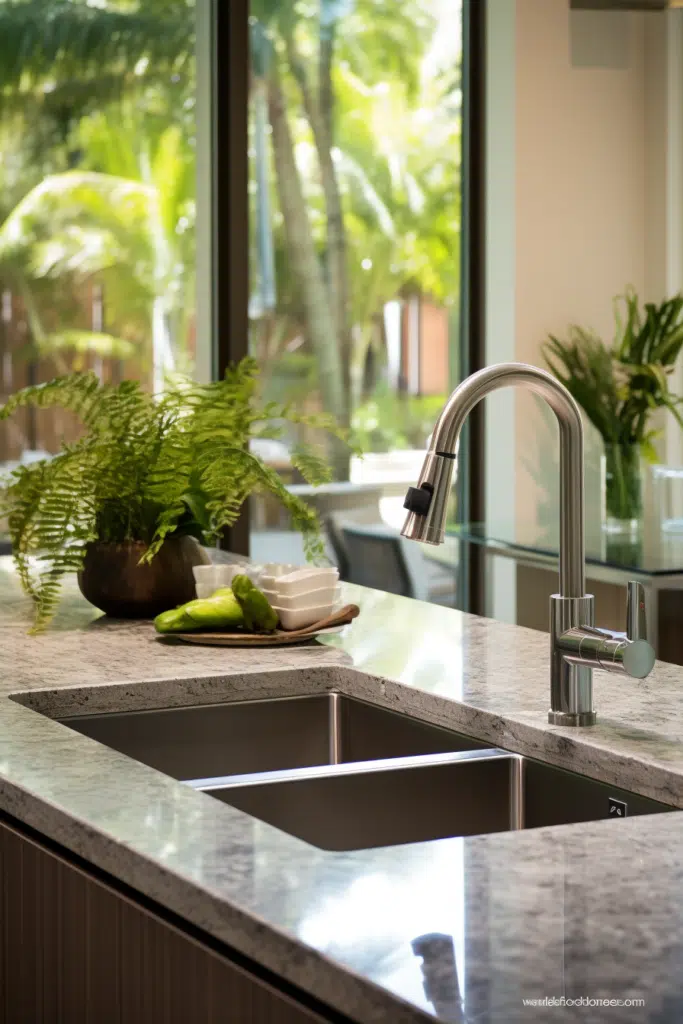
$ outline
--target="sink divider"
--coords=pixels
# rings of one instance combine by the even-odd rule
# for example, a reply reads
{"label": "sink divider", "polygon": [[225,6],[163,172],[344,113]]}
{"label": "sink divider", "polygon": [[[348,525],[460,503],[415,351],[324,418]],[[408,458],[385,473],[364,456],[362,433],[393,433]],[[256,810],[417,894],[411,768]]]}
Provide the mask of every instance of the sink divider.
{"label": "sink divider", "polygon": [[395,771],[429,766],[446,765],[467,761],[506,760],[511,763],[511,828],[521,828],[522,816],[522,760],[521,756],[499,748],[487,748],[481,750],[423,754],[364,761],[326,764],[210,778],[182,780],[184,784],[196,790],[209,793],[213,791],[248,786],[263,785],[307,779],[317,779]]}

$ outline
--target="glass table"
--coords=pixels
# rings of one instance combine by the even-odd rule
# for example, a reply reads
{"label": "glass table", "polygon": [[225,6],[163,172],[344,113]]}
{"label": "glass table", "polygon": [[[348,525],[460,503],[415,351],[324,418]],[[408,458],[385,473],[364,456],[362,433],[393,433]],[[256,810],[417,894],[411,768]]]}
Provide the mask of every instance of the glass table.
{"label": "glass table", "polygon": [[[611,534],[600,529],[586,529],[586,579],[622,585],[632,579],[644,584],[648,596],[649,624],[653,644],[658,650],[659,598],[661,591],[683,590],[683,533],[669,533],[661,530],[658,522],[650,524],[645,522],[635,534]],[[521,565],[553,569],[558,566],[558,531],[531,525],[513,525],[508,522],[501,521],[484,524],[478,523],[457,524],[450,527],[448,533],[464,542],[479,545],[492,555],[511,558]]]}

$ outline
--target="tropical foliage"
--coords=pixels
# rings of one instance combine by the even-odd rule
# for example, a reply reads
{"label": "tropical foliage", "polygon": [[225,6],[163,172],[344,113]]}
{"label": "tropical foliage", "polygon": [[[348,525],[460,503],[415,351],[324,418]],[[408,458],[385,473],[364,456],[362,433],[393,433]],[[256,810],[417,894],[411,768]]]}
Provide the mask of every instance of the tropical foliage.
{"label": "tropical foliage", "polygon": [[[20,289],[31,319],[33,338],[40,349],[50,351],[71,344],[70,332],[48,332],[42,325],[39,302],[34,298],[36,282],[42,282],[44,295],[53,301],[54,287],[94,276],[105,285],[109,310],[128,336],[144,343],[146,326],[152,337],[153,390],[161,391],[166,373],[188,368],[179,350],[179,339],[186,336],[194,301],[194,166],[178,126],[167,127],[155,140],[145,131],[132,113],[124,122],[112,127],[100,114],[87,118],[78,126],[82,144],[81,169],[49,175],[23,198],[0,227],[0,265]],[[132,342],[110,336],[103,353],[125,358],[135,352]]]}
{"label": "tropical foliage", "polygon": [[683,398],[670,392],[669,381],[683,344],[683,295],[677,295],[659,304],[645,303],[642,310],[637,294],[630,291],[615,300],[615,337],[611,345],[607,345],[592,331],[576,326],[570,327],[567,341],[550,336],[543,349],[546,364],[574,397],[608,445],[639,445],[650,460],[657,459],[653,444],[657,434],[650,422],[656,409],[664,408],[670,411],[683,428],[683,419],[679,411]]}
{"label": "tropical foliage", "polygon": [[397,449],[421,449],[426,447],[428,438],[443,407],[447,396],[441,395],[423,397],[399,395],[385,384],[380,384],[369,398],[354,410],[352,421],[352,435],[357,446],[362,451],[387,452]]}
{"label": "tropical foliage", "polygon": [[653,462],[658,458],[654,444],[659,432],[652,425],[652,417],[658,409],[667,409],[683,428],[680,410],[683,398],[671,392],[669,380],[683,345],[683,295],[677,295],[659,304],[645,303],[642,309],[636,292],[630,291],[615,299],[615,336],[611,345],[607,345],[592,331],[576,326],[570,327],[567,341],[550,336],[543,349],[547,365],[578,402],[603,439],[606,459],[606,509],[608,516],[618,521],[639,520],[642,510],[640,455]]}
{"label": "tropical foliage", "polygon": [[[0,410],[0,421],[28,406],[67,409],[80,418],[84,429],[80,440],[64,446],[57,456],[16,468],[5,490],[0,511],[7,517],[14,556],[22,585],[35,604],[35,631],[45,627],[55,609],[63,574],[81,569],[88,545],[95,542],[141,541],[148,545],[145,560],[152,560],[169,534],[192,534],[205,543],[216,542],[224,529],[234,524],[247,497],[255,491],[269,491],[284,505],[295,528],[303,533],[309,558],[323,556],[317,514],[284,486],[279,476],[249,449],[253,439],[281,437],[286,422],[302,423],[318,430],[335,431],[330,417],[302,417],[293,409],[257,400],[257,369],[252,359],[246,359],[214,384],[200,385],[178,376],[158,400],[134,381],[104,386],[93,373],[75,374],[19,391]],[[330,480],[330,468],[316,449],[302,445],[293,451],[293,462],[307,481],[316,485]]]}
{"label": "tropical foliage", "polygon": [[[265,384],[280,394],[302,394],[345,424],[385,375],[384,305],[406,292],[420,292],[446,308],[457,301],[459,245],[459,85],[454,53],[459,4],[449,5],[449,33],[443,32],[445,5],[436,0],[285,0],[251,0],[250,126],[252,242],[251,349],[264,368]],[[194,360],[196,88],[194,3],[187,0],[0,0],[0,287],[10,287],[27,312],[31,351],[58,357],[60,372],[88,351],[122,360],[123,372],[159,391],[168,372],[192,370]],[[105,323],[95,327],[84,314],[84,296],[94,282],[104,291]],[[332,451],[336,475],[344,475],[347,453],[342,445]]]}
{"label": "tropical foliage", "polygon": [[[276,189],[275,197],[254,196],[254,219],[262,219],[264,202],[278,209],[281,227],[275,238],[275,266],[280,287],[275,319],[262,318],[275,329],[284,315],[296,326],[302,326],[316,363],[317,381],[324,405],[346,423],[364,397],[365,371],[370,349],[382,370],[383,305],[406,289],[425,293],[447,305],[455,300],[458,284],[459,188],[459,95],[452,76],[444,77],[435,49],[436,5],[417,0],[390,6],[378,0],[321,0],[317,17],[311,17],[311,4],[260,0],[251,7],[257,18],[252,31],[255,77],[253,132],[257,143],[259,124],[268,118]],[[261,307],[267,307],[268,282],[261,280]],[[255,178],[258,182],[259,146],[254,145]],[[262,253],[257,253],[253,263],[268,268]]]}
{"label": "tropical foliage", "polygon": [[[0,3],[0,284],[20,299],[29,324],[29,346],[24,346],[23,357],[51,356],[60,373],[78,361],[73,356],[90,352],[124,361],[124,368],[158,391],[167,372],[192,367],[188,346],[194,314],[195,153],[193,132],[195,99],[194,10],[183,0],[145,0],[144,4],[122,2],[93,5],[81,0],[5,0]],[[84,296],[95,282],[105,297],[107,328],[92,329]]]}

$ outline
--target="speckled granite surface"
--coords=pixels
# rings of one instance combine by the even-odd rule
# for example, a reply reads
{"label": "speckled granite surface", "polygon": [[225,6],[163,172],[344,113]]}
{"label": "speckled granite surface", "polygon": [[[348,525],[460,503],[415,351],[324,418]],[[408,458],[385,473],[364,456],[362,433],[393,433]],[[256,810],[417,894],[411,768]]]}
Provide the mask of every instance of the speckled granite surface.
{"label": "speckled granite surface", "polygon": [[[25,609],[6,563],[0,565],[0,807],[359,1022],[476,1021],[504,1024],[533,1020],[680,1022],[683,1013],[683,815],[673,814],[347,853],[321,851],[96,743],[46,717],[338,690],[465,731],[493,744],[534,755],[683,808],[683,669],[662,664],[641,683],[596,673],[595,690],[600,725],[582,732],[548,727],[548,645],[544,635],[373,592],[348,591],[363,606],[360,620],[329,644],[268,652],[201,648],[157,642],[146,624],[103,623],[71,590],[53,630],[38,639],[24,635]],[[642,1006],[531,1007],[522,1001],[542,998],[646,1000]]]}

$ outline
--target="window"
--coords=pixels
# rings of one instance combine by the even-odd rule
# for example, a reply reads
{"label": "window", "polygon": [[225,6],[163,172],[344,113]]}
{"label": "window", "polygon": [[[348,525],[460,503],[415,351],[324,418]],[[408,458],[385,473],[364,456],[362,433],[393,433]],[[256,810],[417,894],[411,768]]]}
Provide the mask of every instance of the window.
{"label": "window", "polygon": [[[195,284],[196,160],[195,9],[192,0],[0,0],[0,352],[0,389],[3,397],[25,385],[78,369],[93,369],[105,382],[134,377],[157,391],[171,370],[194,372],[197,356]],[[63,412],[25,413],[0,427],[0,463],[36,457],[36,452],[53,452],[78,429]]]}
{"label": "window", "polygon": [[[407,0],[397,5],[378,0],[251,0],[250,35],[252,69],[249,105],[250,303],[250,346],[261,365],[266,393],[310,410],[332,413],[367,453],[362,461],[335,447],[329,451],[337,482],[312,497],[323,516],[340,515],[395,530],[401,523],[403,494],[419,473],[428,436],[453,382],[459,378],[462,10],[459,0]],[[255,556],[297,562],[302,559],[297,537],[288,533],[276,509],[259,506],[252,519],[252,551]],[[289,469],[286,444],[270,451],[291,486],[306,491]],[[388,570],[374,585],[395,590],[401,586]],[[441,597],[454,590],[452,576]]]}
{"label": "window", "polygon": [[[168,372],[217,373],[249,348],[261,364],[264,395],[334,415],[366,454],[362,460],[337,444],[327,450],[336,479],[319,493],[309,493],[288,459],[296,435],[259,452],[328,519],[342,516],[397,537],[405,489],[419,472],[428,435],[446,396],[461,373],[462,0],[230,0],[0,0],[0,399],[22,386],[77,369],[92,369],[106,382],[132,377],[158,392]],[[77,427],[64,412],[25,412],[0,427],[0,465],[33,458],[74,437]],[[280,510],[265,499],[250,504],[251,548],[255,559],[301,562],[304,552]],[[364,583],[413,593],[424,574],[419,548],[390,552],[400,567]],[[452,604],[457,558],[455,545],[442,566],[431,561],[428,575],[440,578],[418,594]],[[246,518],[228,540],[238,550],[245,541]]]}

